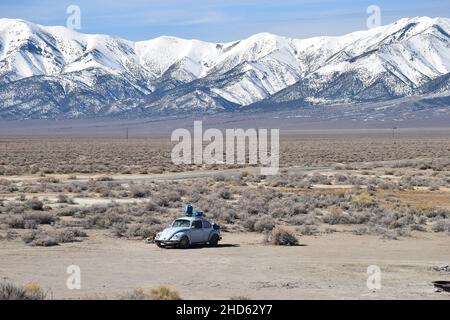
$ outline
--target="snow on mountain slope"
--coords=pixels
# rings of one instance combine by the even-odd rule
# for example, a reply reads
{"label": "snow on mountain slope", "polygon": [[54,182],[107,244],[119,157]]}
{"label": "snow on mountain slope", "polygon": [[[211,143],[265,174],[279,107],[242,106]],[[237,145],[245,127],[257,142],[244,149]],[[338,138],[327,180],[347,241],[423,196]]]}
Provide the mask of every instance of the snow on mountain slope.
{"label": "snow on mountain slope", "polygon": [[[417,17],[409,19],[402,19],[392,24],[364,31],[360,31],[337,37],[318,37],[307,39],[292,39],[267,33],[260,33],[243,40],[227,43],[211,43],[165,36],[146,41],[133,42],[110,36],[81,34],[62,27],[46,27],[20,20],[0,19],[0,99],[9,99],[0,108],[0,117],[7,108],[9,114],[15,114],[12,109],[16,108],[23,113],[28,107],[33,111],[26,116],[39,117],[39,108],[46,111],[45,115],[92,116],[123,111],[132,112],[135,107],[150,113],[155,110],[187,112],[192,109],[207,111],[228,110],[262,103],[267,105],[288,102],[316,104],[388,99],[420,93],[426,85],[450,72],[450,19]],[[47,94],[39,96],[39,90],[45,90],[46,84],[56,92],[62,92],[63,98],[53,99]],[[8,92],[17,89],[16,81],[31,86],[34,81],[38,82],[30,92]],[[447,90],[447,86],[441,86],[440,92]],[[45,103],[52,106],[50,113]],[[80,104],[80,110],[76,110],[76,103]]]}
{"label": "snow on mountain slope", "polygon": [[174,37],[163,36],[158,38],[147,41],[135,42],[135,51],[139,59],[140,64],[157,77],[162,76],[173,64],[181,62],[180,67],[192,74],[193,78],[199,78],[205,76],[210,67],[221,52],[221,45],[204,42],[196,40],[186,40]]}

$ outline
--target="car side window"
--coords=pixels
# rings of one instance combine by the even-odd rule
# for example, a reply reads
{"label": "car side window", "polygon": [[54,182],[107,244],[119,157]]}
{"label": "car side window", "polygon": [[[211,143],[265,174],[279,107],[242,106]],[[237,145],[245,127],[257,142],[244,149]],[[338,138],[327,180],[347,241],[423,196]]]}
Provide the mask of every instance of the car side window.
{"label": "car side window", "polygon": [[211,228],[211,223],[210,225],[209,221],[205,220],[203,220],[203,228]]}
{"label": "car side window", "polygon": [[193,228],[197,229],[201,229],[202,227],[202,222],[199,220],[195,220],[197,221],[193,221],[192,226],[193,224]]}

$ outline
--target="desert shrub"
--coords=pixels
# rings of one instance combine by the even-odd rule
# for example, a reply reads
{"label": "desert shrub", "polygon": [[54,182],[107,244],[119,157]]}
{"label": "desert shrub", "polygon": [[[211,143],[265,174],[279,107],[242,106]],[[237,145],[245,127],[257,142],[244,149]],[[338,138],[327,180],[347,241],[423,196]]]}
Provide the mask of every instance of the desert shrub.
{"label": "desert shrub", "polygon": [[146,291],[142,288],[134,288],[132,292],[121,295],[120,298],[122,300],[150,300],[151,298],[152,297],[144,292]]}
{"label": "desert shrub", "polygon": [[276,200],[269,203],[268,212],[271,216],[276,217],[283,217],[289,215],[289,207],[285,206],[281,201]]}
{"label": "desert shrub", "polygon": [[348,177],[344,174],[340,173],[334,175],[334,178],[337,184],[343,184],[347,182],[348,181]]}
{"label": "desert shrub", "polygon": [[23,287],[19,286],[9,283],[0,283],[0,300],[43,300],[46,298],[46,294],[37,283],[30,283]]}
{"label": "desert shrub", "polygon": [[168,286],[162,285],[158,287],[151,290],[152,297],[156,300],[181,300],[181,298],[177,289]]}
{"label": "desert shrub", "polygon": [[410,230],[407,228],[390,229],[382,227],[376,226],[372,226],[374,227],[363,227],[353,230],[353,234],[358,235],[374,235],[379,236],[383,239],[390,240],[396,240],[400,237],[407,237],[411,236]]}
{"label": "desert shrub", "polygon": [[153,212],[158,210],[159,208],[159,206],[155,203],[152,201],[148,201],[150,202],[145,203],[144,210],[147,212]]}
{"label": "desert shrub", "polygon": [[442,219],[450,218],[450,210],[440,208],[438,209],[434,209],[426,211],[425,214],[428,218],[444,218]]}
{"label": "desert shrub", "polygon": [[54,223],[57,219],[52,213],[46,212],[28,212],[23,215],[24,220],[30,221],[34,221],[37,224],[50,224]]}
{"label": "desert shrub", "polygon": [[273,218],[269,216],[264,216],[259,218],[254,222],[253,227],[252,229],[257,232],[260,232],[269,231],[273,230],[275,226],[275,222]]}
{"label": "desert shrub", "polygon": [[229,188],[222,188],[224,189],[220,189],[218,192],[219,195],[222,199],[229,200],[233,199],[233,194],[230,190]]}
{"label": "desert shrub", "polygon": [[152,201],[158,205],[158,206],[163,207],[169,207],[170,203],[169,199],[166,197],[162,195],[158,195],[158,196],[153,197]]}
{"label": "desert shrub", "polygon": [[36,198],[35,198],[28,200],[26,203],[27,207],[33,210],[39,211],[43,211],[44,204],[43,203],[43,202]]}
{"label": "desert shrub", "polygon": [[147,292],[142,288],[135,288],[132,292],[125,295],[121,296],[121,299],[126,300],[182,300],[180,296],[178,291],[174,288],[168,286],[162,285]]}
{"label": "desert shrub", "polygon": [[220,222],[231,223],[229,224],[234,224],[238,218],[238,214],[236,210],[234,208],[226,207],[222,209],[222,210],[211,213],[211,217],[216,220]]}
{"label": "desert shrub", "polygon": [[360,228],[353,229],[352,232],[353,234],[358,235],[365,235],[370,234],[369,228],[367,227],[358,227]]}
{"label": "desert shrub", "polygon": [[111,229],[112,233],[113,236],[118,237],[124,237],[127,231],[127,224],[123,222],[119,222],[112,225]]}
{"label": "desert shrub", "polygon": [[78,238],[87,237],[87,234],[83,231],[77,228],[66,228],[68,229],[56,230],[46,230],[40,229],[32,231],[23,235],[22,240],[27,244],[31,246],[45,246],[43,247],[51,246],[55,246],[61,243],[68,243],[78,241]]}
{"label": "desert shrub", "polygon": [[3,219],[3,222],[11,228],[16,229],[24,229],[25,227],[25,222],[24,218],[20,215],[10,215]]}
{"label": "desert shrub", "polygon": [[25,285],[24,289],[30,301],[31,300],[43,300],[45,299],[47,294],[45,293],[39,284],[34,282],[31,282],[26,285]]}
{"label": "desert shrub", "polygon": [[220,182],[221,182],[225,181],[226,177],[226,176],[222,174],[219,174],[214,176],[215,181]]}
{"label": "desert shrub", "polygon": [[27,295],[23,287],[21,287],[14,285],[10,283],[1,283],[0,286],[0,300],[28,300]]}
{"label": "desert shrub", "polygon": [[74,242],[78,240],[77,238],[82,238],[87,237],[87,233],[82,230],[77,228],[69,228],[67,229],[59,230],[53,233],[58,243],[67,243]]}
{"label": "desert shrub", "polygon": [[10,241],[16,239],[18,237],[18,233],[16,231],[12,230],[7,230],[6,235],[4,238],[8,241]]}
{"label": "desert shrub", "polygon": [[58,195],[58,197],[57,202],[59,203],[74,204],[74,200],[68,196],[64,194],[62,194]]}
{"label": "desert shrub", "polygon": [[425,227],[423,225],[419,224],[414,224],[410,226],[411,230],[416,231],[425,232],[427,231]]}
{"label": "desert shrub", "polygon": [[159,225],[137,224],[131,224],[133,225],[129,225],[124,234],[125,237],[130,238],[138,238],[143,239],[150,238],[154,238],[157,232],[161,231],[164,228],[160,225]]}
{"label": "desert shrub", "polygon": [[298,240],[294,234],[294,233],[284,228],[280,227],[277,227],[272,230],[272,236],[271,240],[274,245],[287,246],[299,245],[298,244]]}
{"label": "desert shrub", "polygon": [[242,224],[244,228],[248,231],[252,232],[255,231],[255,224],[258,220],[258,217],[254,216],[249,216],[251,217],[248,217],[244,220],[243,220]]}
{"label": "desert shrub", "polygon": [[342,224],[351,224],[355,221],[354,220],[351,215],[348,214],[339,209],[334,209],[336,210],[333,210],[327,215],[323,217],[323,222],[331,225]]}
{"label": "desert shrub", "polygon": [[132,186],[130,189],[131,196],[134,198],[145,198],[151,195],[150,190],[147,189],[142,186]]}
{"label": "desert shrub", "polygon": [[144,215],[135,221],[138,223],[140,223],[148,225],[157,225],[161,224],[161,221],[159,217],[154,215]]}
{"label": "desert shrub", "polygon": [[66,217],[73,216],[85,216],[80,213],[84,212],[82,208],[72,207],[67,207],[65,208],[61,208],[56,211],[55,212],[56,216],[64,217],[65,215]]}
{"label": "desert shrub", "polygon": [[107,229],[114,226],[115,224],[122,223],[127,223],[130,221],[130,217],[126,215],[122,215],[112,212],[108,212],[106,213],[97,213],[92,216],[88,216],[84,221],[84,227],[88,229]]}
{"label": "desert shrub", "polygon": [[297,230],[303,235],[309,236],[311,235],[315,235],[319,233],[318,227],[315,225],[303,225],[297,228]]}
{"label": "desert shrub", "polygon": [[42,246],[46,247],[50,246],[54,246],[58,245],[58,242],[56,238],[46,232],[33,230],[32,232],[25,234],[22,236],[22,240],[27,244],[31,246]]}
{"label": "desert shrub", "polygon": [[114,179],[113,177],[109,176],[102,176],[98,177],[94,180],[97,181],[102,182],[106,182],[113,181]]}
{"label": "desert shrub", "polygon": [[0,214],[21,214],[25,212],[28,208],[27,207],[24,203],[16,202],[9,202],[8,204],[4,204],[1,206],[0,207]]}
{"label": "desert shrub", "polygon": [[314,216],[312,215],[298,215],[289,218],[288,221],[290,225],[297,225],[295,226],[304,225],[314,225],[316,222],[316,220]]}
{"label": "desert shrub", "polygon": [[446,219],[442,219],[434,222],[432,226],[432,230],[435,232],[450,232],[450,220]]}
{"label": "desert shrub", "polygon": [[[58,178],[52,177],[42,177],[37,180],[37,182],[47,184],[45,183],[54,184],[60,183],[60,180]],[[49,172],[47,173],[51,173],[53,172]]]}
{"label": "desert shrub", "polygon": [[332,180],[327,176],[320,174],[315,174],[311,176],[310,177],[310,183],[315,184],[331,185],[332,184]]}

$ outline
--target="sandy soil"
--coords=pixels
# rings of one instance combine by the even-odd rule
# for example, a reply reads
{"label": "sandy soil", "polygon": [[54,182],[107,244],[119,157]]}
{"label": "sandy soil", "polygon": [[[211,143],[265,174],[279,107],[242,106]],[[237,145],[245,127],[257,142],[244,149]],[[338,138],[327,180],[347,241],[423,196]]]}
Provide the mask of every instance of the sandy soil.
{"label": "sandy soil", "polygon": [[[184,299],[228,299],[239,295],[255,299],[347,299],[351,298],[362,299],[450,299],[450,294],[435,292],[431,284],[433,280],[450,280],[450,274],[440,274],[431,267],[450,264],[449,235],[428,233],[414,233],[413,237],[399,240],[385,240],[370,236],[358,236],[341,232],[312,237],[301,237],[302,246],[292,247],[279,247],[261,244],[263,235],[251,233],[225,233],[221,246],[217,248],[201,247],[187,250],[171,249],[159,249],[154,245],[136,241],[111,238],[108,233],[94,232],[86,241],[47,248],[25,246],[20,240],[0,242],[0,274],[2,278],[17,283],[37,282],[50,289],[54,299],[105,298],[115,298],[137,287],[152,288],[164,283],[177,287]],[[366,287],[368,265],[378,265],[382,272],[382,289],[371,293]],[[73,264],[81,267],[81,290],[67,290],[66,285],[66,267]]]}

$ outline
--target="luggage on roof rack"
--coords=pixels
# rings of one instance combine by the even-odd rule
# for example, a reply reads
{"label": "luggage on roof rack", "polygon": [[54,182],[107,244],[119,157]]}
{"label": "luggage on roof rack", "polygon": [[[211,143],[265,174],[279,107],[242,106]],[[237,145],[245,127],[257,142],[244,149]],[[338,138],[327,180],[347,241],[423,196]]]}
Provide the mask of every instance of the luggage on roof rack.
{"label": "luggage on roof rack", "polygon": [[184,210],[185,216],[191,217],[192,216],[196,217],[200,217],[204,216],[204,212],[200,211],[195,211],[194,212],[193,207],[191,204],[187,204]]}
{"label": "luggage on roof rack", "polygon": [[193,216],[197,217],[201,217],[204,216],[204,212],[200,211],[193,211]]}
{"label": "luggage on roof rack", "polygon": [[192,216],[193,214],[193,206],[190,204],[186,205],[186,206],[184,210],[185,215],[188,216]]}

